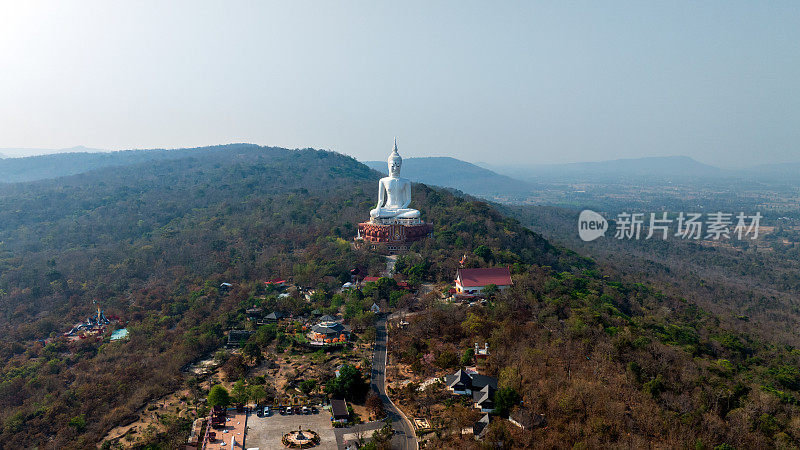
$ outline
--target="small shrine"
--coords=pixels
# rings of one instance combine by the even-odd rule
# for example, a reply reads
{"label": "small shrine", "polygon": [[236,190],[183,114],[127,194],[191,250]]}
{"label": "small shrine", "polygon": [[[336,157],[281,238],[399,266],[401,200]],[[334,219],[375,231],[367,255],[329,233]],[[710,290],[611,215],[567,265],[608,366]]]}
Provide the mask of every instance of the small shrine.
{"label": "small shrine", "polygon": [[319,435],[314,431],[309,429],[304,432],[299,426],[297,431],[292,431],[282,436],[282,443],[289,448],[300,448],[304,449],[313,447],[319,445],[320,441]]}

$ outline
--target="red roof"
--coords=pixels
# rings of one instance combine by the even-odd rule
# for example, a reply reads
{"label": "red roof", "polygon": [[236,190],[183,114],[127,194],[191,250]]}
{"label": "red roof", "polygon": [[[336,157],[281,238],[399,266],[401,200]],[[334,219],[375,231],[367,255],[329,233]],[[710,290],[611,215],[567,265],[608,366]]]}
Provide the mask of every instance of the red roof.
{"label": "red roof", "polygon": [[374,282],[378,281],[381,277],[366,276],[368,277],[364,277],[363,282]]}
{"label": "red roof", "polygon": [[498,286],[507,286],[512,284],[510,271],[508,267],[499,267],[495,268],[482,268],[458,269],[456,277],[461,280],[461,285],[465,287],[474,287],[485,286],[489,284],[494,284]]}

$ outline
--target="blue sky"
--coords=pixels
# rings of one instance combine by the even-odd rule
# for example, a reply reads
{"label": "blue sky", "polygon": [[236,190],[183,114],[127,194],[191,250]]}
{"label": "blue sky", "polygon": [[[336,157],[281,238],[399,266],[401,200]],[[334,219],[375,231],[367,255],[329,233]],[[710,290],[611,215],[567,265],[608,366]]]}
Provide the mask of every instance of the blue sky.
{"label": "blue sky", "polygon": [[754,163],[800,161],[800,3],[796,2],[382,2],[203,2],[24,1],[0,3],[0,147],[58,148],[79,145],[110,149],[196,146],[232,142],[333,149],[363,159],[385,159],[396,135],[403,156],[449,155],[470,161],[529,164],[597,160],[643,156],[686,155],[718,166],[743,166]]}

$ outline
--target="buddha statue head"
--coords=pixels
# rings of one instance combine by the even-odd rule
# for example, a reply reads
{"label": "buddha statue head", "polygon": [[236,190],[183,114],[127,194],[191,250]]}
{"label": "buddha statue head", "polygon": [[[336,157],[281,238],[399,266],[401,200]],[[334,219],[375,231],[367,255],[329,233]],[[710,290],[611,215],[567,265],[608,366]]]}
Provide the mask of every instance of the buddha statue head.
{"label": "buddha statue head", "polygon": [[398,152],[396,140],[395,138],[395,143],[394,148],[392,152],[388,158],[388,170],[390,176],[395,178],[399,176],[402,163],[402,159]]}

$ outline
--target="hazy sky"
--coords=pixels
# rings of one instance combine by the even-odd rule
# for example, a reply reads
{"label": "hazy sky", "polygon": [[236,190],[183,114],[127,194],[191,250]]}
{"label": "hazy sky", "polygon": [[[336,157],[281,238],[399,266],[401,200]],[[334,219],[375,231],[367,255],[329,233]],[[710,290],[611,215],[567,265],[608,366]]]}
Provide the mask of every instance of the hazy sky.
{"label": "hazy sky", "polygon": [[699,2],[418,2],[266,2],[26,1],[0,1],[0,147],[58,148],[79,145],[111,149],[196,146],[232,142],[249,142],[276,146],[328,148],[364,159],[385,159],[396,135],[403,156],[449,155],[470,161],[544,163],[665,155],[688,155],[704,162],[724,166],[800,160],[800,2],[709,1]]}

